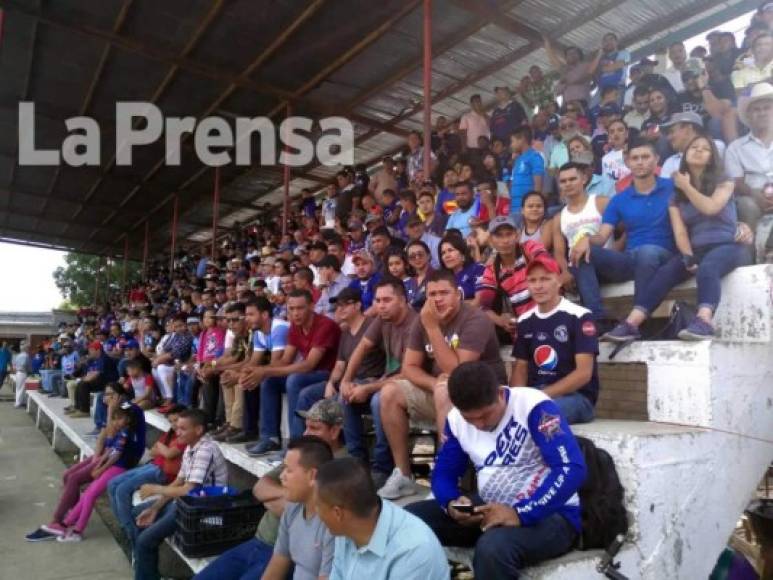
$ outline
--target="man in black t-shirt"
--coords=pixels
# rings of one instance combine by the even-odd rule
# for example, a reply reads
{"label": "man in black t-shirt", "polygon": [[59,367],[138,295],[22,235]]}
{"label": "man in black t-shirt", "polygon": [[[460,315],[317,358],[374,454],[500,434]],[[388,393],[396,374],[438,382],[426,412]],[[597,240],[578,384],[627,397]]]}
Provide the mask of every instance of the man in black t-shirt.
{"label": "man in black t-shirt", "polygon": [[682,79],[685,90],[678,95],[678,109],[684,112],[693,112],[699,114],[703,120],[704,129],[714,137],[724,136],[727,141],[735,137],[735,116],[732,104],[735,96],[731,85],[724,85],[720,83],[709,84],[709,78],[702,61],[695,59],[688,59],[682,71]]}
{"label": "man in black t-shirt", "polygon": [[536,306],[518,318],[518,334],[513,349],[514,361],[509,386],[526,386],[538,388],[553,399],[569,423],[583,423],[592,421],[599,388],[598,370],[596,359],[598,352],[598,336],[590,311],[569,301],[560,295],[560,267],[554,259],[547,255],[538,255],[527,267],[527,284]]}

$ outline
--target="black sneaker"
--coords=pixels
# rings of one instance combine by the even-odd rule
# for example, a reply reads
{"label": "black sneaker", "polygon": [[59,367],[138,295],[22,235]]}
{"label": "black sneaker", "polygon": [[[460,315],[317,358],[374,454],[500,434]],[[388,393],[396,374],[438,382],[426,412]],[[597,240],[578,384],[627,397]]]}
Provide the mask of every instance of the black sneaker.
{"label": "black sneaker", "polygon": [[46,531],[41,528],[39,528],[33,532],[26,535],[25,539],[30,542],[39,542],[51,540],[55,540],[57,537],[57,535]]}
{"label": "black sneaker", "polygon": [[258,456],[265,455],[272,452],[281,450],[281,447],[278,442],[270,439],[264,439],[258,441],[254,446],[245,448],[249,456]]}

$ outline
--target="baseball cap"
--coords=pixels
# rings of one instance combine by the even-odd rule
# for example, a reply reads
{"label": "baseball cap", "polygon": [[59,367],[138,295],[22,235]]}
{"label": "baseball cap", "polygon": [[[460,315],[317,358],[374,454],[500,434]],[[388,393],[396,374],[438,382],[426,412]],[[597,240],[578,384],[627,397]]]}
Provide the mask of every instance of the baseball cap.
{"label": "baseball cap", "polygon": [[363,222],[357,219],[353,219],[348,221],[348,229],[351,230],[361,230],[363,227]]}
{"label": "baseball cap", "polygon": [[127,340],[124,346],[125,349],[139,349],[139,345],[138,341],[134,339],[129,339],[131,340]]}
{"label": "baseball cap", "polygon": [[599,108],[599,116],[616,115],[621,115],[622,111],[619,105],[615,103],[608,103]]}
{"label": "baseball cap", "polygon": [[680,75],[684,83],[685,82],[694,77],[698,77],[705,72],[705,64],[701,59],[695,58],[690,58],[685,62]]}
{"label": "baseball cap", "polygon": [[548,118],[547,125],[548,130],[554,130],[559,128],[560,124],[560,115],[554,113]]}
{"label": "baseball cap", "polygon": [[588,151],[578,151],[580,152],[570,154],[570,160],[575,163],[590,166],[594,164],[594,157],[592,152]]}
{"label": "baseball cap", "polygon": [[368,261],[372,262],[374,261],[372,255],[366,249],[362,249],[355,252],[352,257],[352,261],[355,262],[359,259]]}
{"label": "baseball cap", "polygon": [[372,214],[367,216],[364,223],[366,224],[375,222],[382,221],[382,216],[374,214]]}
{"label": "baseball cap", "polygon": [[308,420],[319,421],[331,425],[342,425],[344,420],[343,408],[340,402],[332,399],[321,399],[315,403],[308,410],[304,411],[300,410],[295,413],[300,417]]}
{"label": "baseball cap", "polygon": [[542,253],[535,256],[529,263],[526,268],[527,275],[534,267],[540,266],[544,268],[549,272],[556,274],[561,274],[561,269],[556,260],[547,253]]}
{"label": "baseball cap", "polygon": [[93,350],[101,350],[102,346],[101,342],[95,340],[90,343],[89,342],[88,349]]}
{"label": "baseball cap", "polygon": [[67,340],[71,340],[70,336],[66,333],[63,333],[58,336],[58,340],[61,341]]}
{"label": "baseball cap", "polygon": [[512,217],[508,216],[497,216],[490,221],[488,227],[488,233],[494,233],[498,229],[505,226],[508,226],[515,230],[517,229],[515,222]]}
{"label": "baseball cap", "polygon": [[658,61],[653,59],[647,58],[642,58],[638,63],[639,67],[652,66],[656,66],[658,65]]}
{"label": "baseball cap", "polygon": [[193,324],[200,323],[200,321],[199,317],[195,316],[191,316],[186,319],[186,324]]}
{"label": "baseball cap", "polygon": [[667,128],[680,123],[688,123],[703,127],[703,121],[700,115],[692,111],[684,111],[672,114],[668,120],[660,125],[661,128]]}
{"label": "baseball cap", "polygon": [[330,298],[330,303],[335,304],[349,304],[362,301],[362,294],[360,288],[346,287],[339,292],[336,296]]}
{"label": "baseball cap", "polygon": [[408,219],[406,223],[406,227],[410,227],[423,224],[424,223],[418,215],[414,214],[408,218]]}

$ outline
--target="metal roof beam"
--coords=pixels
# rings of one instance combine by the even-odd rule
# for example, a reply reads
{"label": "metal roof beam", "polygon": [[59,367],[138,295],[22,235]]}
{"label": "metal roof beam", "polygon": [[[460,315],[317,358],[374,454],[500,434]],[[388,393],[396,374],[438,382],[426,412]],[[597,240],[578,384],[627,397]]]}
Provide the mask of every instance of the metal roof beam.
{"label": "metal roof beam", "polygon": [[[83,101],[78,114],[80,116],[84,116],[90,106],[98,84],[104,70],[111,51],[112,45],[107,43],[103,49],[97,66],[88,87]],[[113,33],[119,33],[125,22],[128,16],[129,11],[134,0],[124,0],[113,26]],[[56,168],[48,188],[47,193],[50,195],[55,189],[61,173],[62,165],[60,164]],[[48,207],[48,201],[44,202],[40,213],[44,214]]]}
{"label": "metal roof beam", "polygon": [[[198,118],[206,117],[216,111],[220,106],[239,86],[236,80],[245,79],[252,74],[276,52],[292,35],[299,27],[315,14],[325,2],[321,0],[312,0],[290,25],[281,32],[270,45],[263,50],[228,86],[207,108]],[[149,180],[164,164],[166,158],[161,158],[143,178],[143,182]],[[139,191],[140,185],[127,195],[122,204],[126,203]],[[177,188],[178,193],[194,180],[189,179]],[[104,224],[109,223],[118,213],[114,212],[104,220]],[[192,134],[186,133],[181,140],[181,145],[185,144]],[[207,167],[195,172],[196,179],[206,171]],[[173,194],[169,194],[165,199],[164,204],[171,199]],[[159,210],[163,205],[157,206]]]}
{"label": "metal roof beam", "polygon": [[[208,29],[222,9],[224,4],[224,0],[218,0],[213,2],[209,9],[199,23],[196,29],[182,50],[179,54],[179,58],[186,58],[194,49],[196,45]],[[173,64],[161,82],[154,91],[149,101],[155,103],[159,100],[171,83],[180,68],[178,64]],[[114,153],[101,175],[86,194],[85,201],[88,201],[92,197],[107,174],[112,168],[116,159],[116,154]],[[121,201],[119,208],[123,207],[133,197],[133,193],[141,188],[142,182],[134,190]],[[73,219],[77,218],[84,208],[82,205],[81,208],[73,215]],[[121,145],[116,144],[116,152],[117,152]]]}
{"label": "metal roof beam", "polygon": [[[417,7],[422,0],[410,0],[404,7],[391,16],[344,53],[335,59],[321,71],[315,75],[294,92],[291,96],[268,113],[269,118],[284,110],[288,102],[296,100],[314,88],[327,77],[344,65],[380,38],[397,22],[406,16]],[[176,191],[181,191],[201,177],[209,168],[205,166],[178,187]],[[171,194],[153,209],[151,213],[155,213],[166,203],[171,199]],[[214,110],[222,104],[223,99],[217,99],[209,109]],[[198,200],[194,200],[183,213],[187,213],[194,208]],[[320,179],[313,176],[304,174],[294,176],[314,180]],[[158,171],[157,167],[152,169],[150,175]],[[242,175],[248,175],[254,170],[250,169]]]}
{"label": "metal roof beam", "polygon": [[[34,69],[35,55],[36,50],[39,26],[37,21],[33,21],[33,25],[30,46],[30,52],[25,75],[24,86],[22,93],[22,100],[26,102],[29,98],[32,74]],[[11,186],[15,180],[18,162],[12,165],[8,181]],[[6,203],[6,211],[11,207],[11,196],[9,196]],[[15,155],[18,158],[18,140],[17,140]],[[4,223],[7,227],[9,218],[7,214]]]}

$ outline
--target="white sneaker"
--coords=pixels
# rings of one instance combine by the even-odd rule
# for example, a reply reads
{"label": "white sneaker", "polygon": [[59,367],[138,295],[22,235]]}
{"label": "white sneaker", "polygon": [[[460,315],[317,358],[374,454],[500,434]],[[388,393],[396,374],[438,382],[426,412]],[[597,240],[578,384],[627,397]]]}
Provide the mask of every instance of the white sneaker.
{"label": "white sneaker", "polygon": [[71,543],[78,542],[82,541],[82,535],[74,531],[70,531],[64,535],[57,537],[57,542],[67,543]]}
{"label": "white sneaker", "polygon": [[414,478],[403,475],[399,468],[395,467],[392,473],[381,488],[377,492],[380,497],[392,500],[407,496],[412,495],[416,492],[416,486]]}

